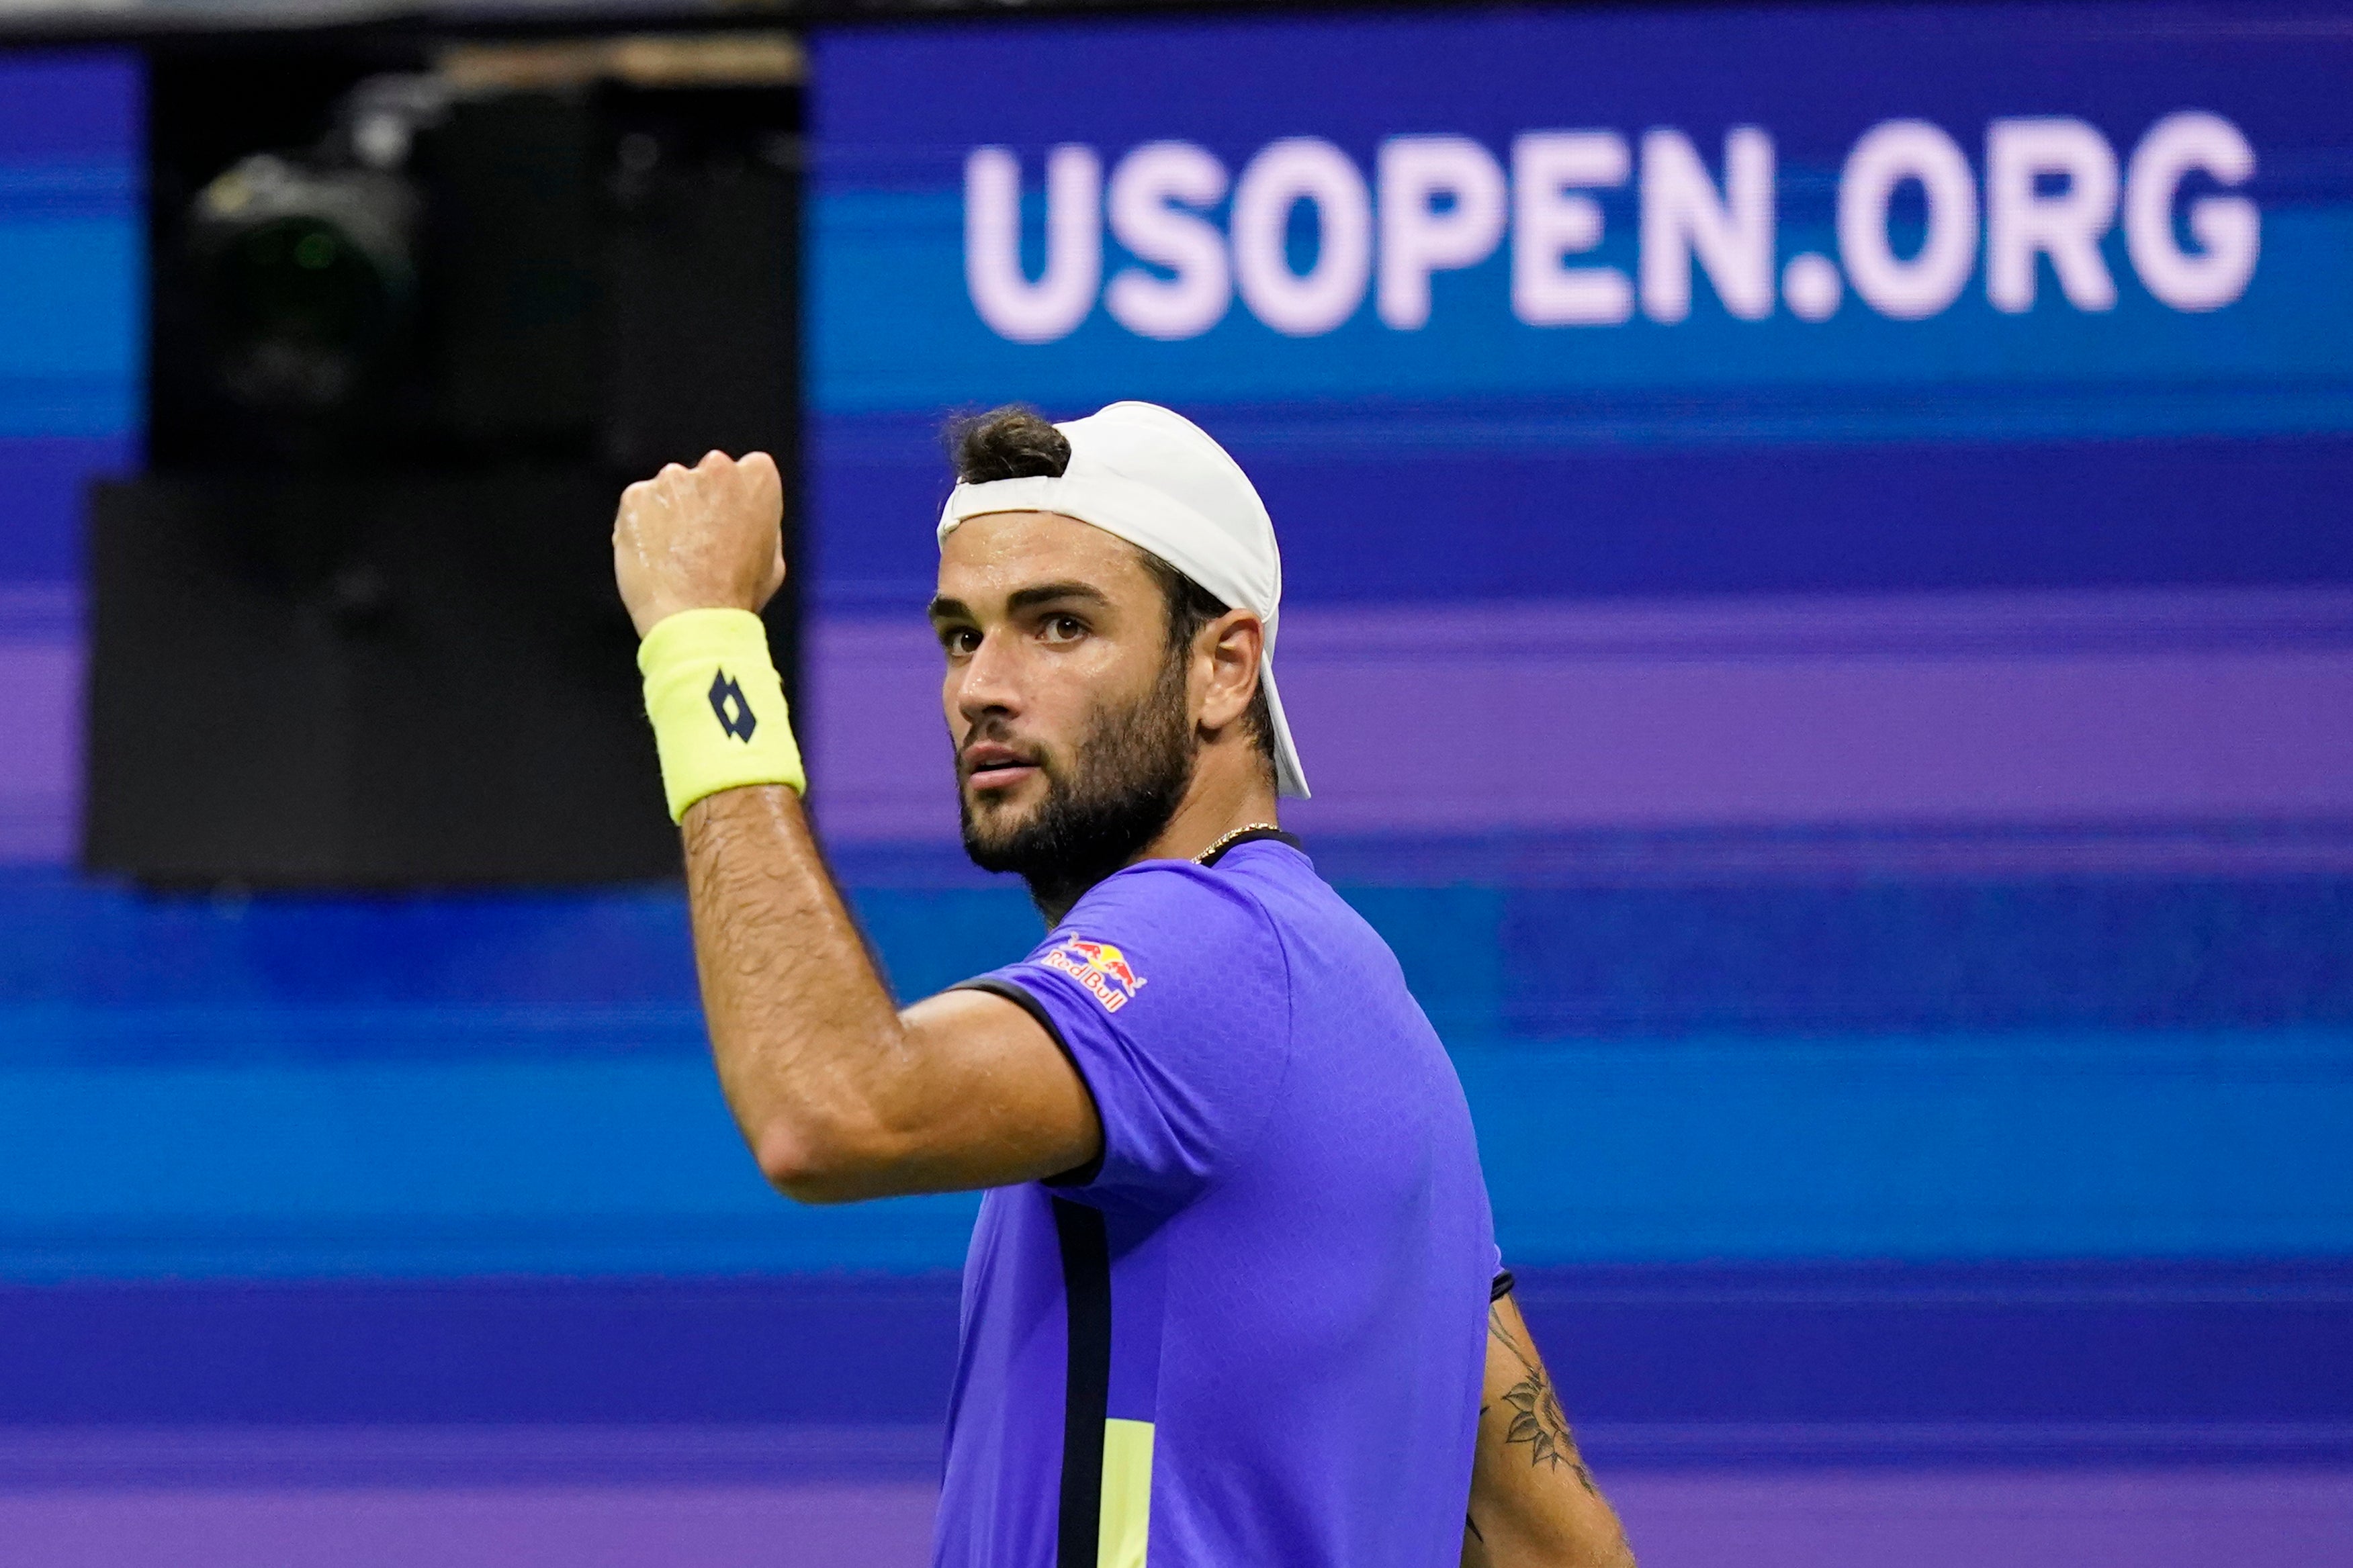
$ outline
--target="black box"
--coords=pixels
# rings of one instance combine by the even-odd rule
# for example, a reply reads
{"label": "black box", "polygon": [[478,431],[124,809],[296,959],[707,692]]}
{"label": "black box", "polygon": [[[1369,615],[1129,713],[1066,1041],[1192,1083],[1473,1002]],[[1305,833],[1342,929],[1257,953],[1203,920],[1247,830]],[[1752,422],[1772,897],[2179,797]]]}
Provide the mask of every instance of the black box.
{"label": "black box", "polygon": [[[774,80],[697,79],[693,47],[664,46],[658,81],[629,81],[590,40],[470,55],[458,71],[319,40],[271,49],[159,47],[152,68],[150,474],[94,489],[91,505],[92,639],[84,854],[89,867],[159,883],[380,887],[627,879],[676,875],[680,860],[638,695],[634,637],[611,580],[609,526],[623,485],[712,448],[770,450],[786,473],[788,555],[797,467],[798,89]],[[396,190],[397,273],[411,280],[392,335],[370,339],[348,394],[273,405],[225,373],[218,206],[206,206],[207,184],[259,153],[295,172],[332,219],[337,190]],[[427,106],[405,124],[397,159],[364,160],[367,116],[385,104]],[[797,692],[797,576],[767,614],[779,669]],[[735,41],[717,47],[722,66],[793,57]]]}

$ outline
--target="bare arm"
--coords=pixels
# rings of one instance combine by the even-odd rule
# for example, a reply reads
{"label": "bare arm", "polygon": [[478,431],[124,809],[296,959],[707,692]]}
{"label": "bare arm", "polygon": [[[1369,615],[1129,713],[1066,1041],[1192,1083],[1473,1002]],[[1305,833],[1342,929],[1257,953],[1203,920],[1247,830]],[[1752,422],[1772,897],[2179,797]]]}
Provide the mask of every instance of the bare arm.
{"label": "bare arm", "polygon": [[[820,858],[795,791],[774,785],[728,790],[696,802],[683,817],[689,890],[702,994],[721,1083],[744,1137],[772,1184],[802,1201],[822,1202],[1013,1184],[1071,1170],[1093,1159],[1102,1137],[1092,1101],[1076,1069],[1039,1023],[1016,1005],[987,993],[948,992],[898,1012]],[[759,609],[784,580],[778,532],[782,484],[773,462],[757,453],[737,462],[714,452],[691,470],[673,465],[625,492],[615,527],[616,577],[641,635],[670,614],[698,607]]]}
{"label": "bare arm", "polygon": [[823,1202],[1008,1184],[1063,1173],[1092,1160],[1102,1138],[1092,1102],[1076,1069],[1031,1016],[999,995],[947,991],[897,1012],[811,842],[797,795],[782,785],[728,791],[697,803],[684,819],[689,888],[702,998],[721,1082],[744,1135],[771,1182],[802,1201]]}
{"label": "bare arm", "polygon": [[1507,1294],[1491,1304],[1487,1358],[1463,1553],[1463,1568],[1633,1568],[1634,1560],[1618,1519],[1599,1491],[1581,1455],[1546,1371],[1513,1297]]}

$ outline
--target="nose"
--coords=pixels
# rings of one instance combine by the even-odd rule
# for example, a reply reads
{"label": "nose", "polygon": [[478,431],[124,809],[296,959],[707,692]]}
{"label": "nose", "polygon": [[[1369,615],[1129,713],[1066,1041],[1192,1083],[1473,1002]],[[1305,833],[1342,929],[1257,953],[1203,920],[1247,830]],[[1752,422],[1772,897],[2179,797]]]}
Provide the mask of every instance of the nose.
{"label": "nose", "polygon": [[987,719],[1017,717],[1020,708],[1015,677],[1016,659],[1008,643],[1014,640],[997,629],[983,634],[978,648],[959,667],[951,667],[948,675],[948,700],[953,714],[961,718],[967,728],[977,726]]}

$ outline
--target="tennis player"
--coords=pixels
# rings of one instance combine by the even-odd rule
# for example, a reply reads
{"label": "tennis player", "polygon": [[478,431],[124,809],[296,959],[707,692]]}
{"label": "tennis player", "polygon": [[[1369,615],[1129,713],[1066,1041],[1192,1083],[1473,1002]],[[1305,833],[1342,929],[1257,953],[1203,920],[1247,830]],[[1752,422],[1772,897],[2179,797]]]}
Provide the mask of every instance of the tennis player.
{"label": "tennis player", "polygon": [[780,476],[768,457],[712,455],[627,489],[615,525],[617,576],[634,621],[670,811],[682,825],[702,993],[722,1085],[762,1170],[786,1194],[808,1203],[987,1188],[970,1249],[934,1562],[941,1568],[1618,1568],[1631,1562],[1617,1521],[1596,1489],[1499,1267],[1471,1120],[1452,1067],[1383,942],[1319,877],[1276,809],[1308,788],[1272,676],[1282,573],[1271,521],[1241,468],[1204,432],[1166,408],[1125,402],[1062,426],[1006,408],[954,434],[957,481],[940,518],[935,629],[965,848],[981,867],[1023,877],[1050,931],[1025,960],[897,1009],[810,837],[800,762],[756,611],[782,583]]}

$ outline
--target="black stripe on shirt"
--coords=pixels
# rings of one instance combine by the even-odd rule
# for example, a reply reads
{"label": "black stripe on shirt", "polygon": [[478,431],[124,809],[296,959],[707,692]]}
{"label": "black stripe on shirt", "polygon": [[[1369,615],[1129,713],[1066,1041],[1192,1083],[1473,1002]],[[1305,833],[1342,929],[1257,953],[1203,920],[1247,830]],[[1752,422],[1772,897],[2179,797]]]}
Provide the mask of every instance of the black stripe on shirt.
{"label": "black stripe on shirt", "polygon": [[1110,1268],[1105,1224],[1101,1211],[1066,1199],[1051,1199],[1065,1282],[1068,1348],[1062,1468],[1060,1479],[1057,1568],[1097,1568],[1101,1526],[1103,1471],[1112,1346]]}

